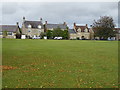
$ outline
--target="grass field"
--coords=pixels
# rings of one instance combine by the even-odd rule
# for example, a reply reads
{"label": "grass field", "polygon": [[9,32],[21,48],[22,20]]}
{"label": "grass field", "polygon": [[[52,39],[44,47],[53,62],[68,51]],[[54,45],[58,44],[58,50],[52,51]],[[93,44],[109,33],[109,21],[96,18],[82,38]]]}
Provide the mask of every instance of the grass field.
{"label": "grass field", "polygon": [[3,39],[2,44],[2,58],[3,70],[2,87],[5,88],[117,88],[118,86],[118,42],[116,41],[92,41],[70,40],[31,40]]}

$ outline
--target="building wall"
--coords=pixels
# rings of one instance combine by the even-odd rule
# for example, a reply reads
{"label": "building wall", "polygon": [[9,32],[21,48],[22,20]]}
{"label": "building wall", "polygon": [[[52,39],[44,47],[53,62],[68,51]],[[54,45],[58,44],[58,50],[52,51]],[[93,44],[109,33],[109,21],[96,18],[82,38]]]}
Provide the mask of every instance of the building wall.
{"label": "building wall", "polygon": [[120,40],[120,34],[116,34],[116,40]]}
{"label": "building wall", "polygon": [[77,38],[77,34],[70,34],[70,39],[76,39]]}
{"label": "building wall", "polygon": [[90,39],[90,33],[84,32],[79,32],[78,34],[77,32],[77,37],[79,37],[79,39],[83,39],[82,38],[83,35],[85,39]]}
{"label": "building wall", "polygon": [[90,33],[88,32],[89,33],[85,32],[81,32],[74,34],[70,34],[70,39],[76,39],[77,38],[82,39],[82,37],[83,35],[85,39],[92,39],[90,37]]}
{"label": "building wall", "polygon": [[[14,38],[15,40],[16,36],[16,33],[13,33],[12,31],[12,35],[8,35],[4,38]],[[3,35],[0,35],[0,38],[3,38]]]}
{"label": "building wall", "polygon": [[22,34],[28,35],[33,37],[34,35],[39,36],[40,36],[41,32],[44,32],[44,29],[39,29],[29,28],[25,28],[23,25],[22,30]]}

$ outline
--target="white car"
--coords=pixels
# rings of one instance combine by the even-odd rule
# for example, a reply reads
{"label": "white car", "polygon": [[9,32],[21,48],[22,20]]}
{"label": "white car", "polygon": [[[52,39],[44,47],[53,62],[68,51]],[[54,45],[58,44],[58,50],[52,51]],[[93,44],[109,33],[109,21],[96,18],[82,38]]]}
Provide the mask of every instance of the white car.
{"label": "white car", "polygon": [[34,36],[34,37],[31,38],[33,39],[40,39],[40,37],[38,37]]}
{"label": "white car", "polygon": [[61,40],[63,38],[61,37],[54,37],[54,39]]}

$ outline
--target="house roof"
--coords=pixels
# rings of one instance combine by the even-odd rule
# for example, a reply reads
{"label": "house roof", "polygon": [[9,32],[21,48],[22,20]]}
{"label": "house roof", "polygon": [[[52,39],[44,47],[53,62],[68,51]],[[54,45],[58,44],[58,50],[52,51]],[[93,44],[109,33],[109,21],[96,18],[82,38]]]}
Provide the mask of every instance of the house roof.
{"label": "house roof", "polygon": [[38,25],[41,25],[42,30],[44,27],[43,28],[43,23],[40,21],[24,21],[25,28],[28,28],[28,25],[31,25],[31,28],[38,28]]}
{"label": "house roof", "polygon": [[53,29],[58,28],[58,27],[62,29],[66,29],[67,27],[67,25],[61,24],[46,24],[46,28],[49,29]]}
{"label": "house roof", "polygon": [[76,34],[76,33],[74,29],[70,29],[67,31],[71,34]]}
{"label": "house roof", "polygon": [[114,28],[114,30],[118,33],[120,33],[120,28]]}
{"label": "house roof", "polygon": [[0,31],[4,31],[11,32],[16,32],[18,28],[17,25],[0,25]]}
{"label": "house roof", "polygon": [[84,32],[85,29],[89,27],[83,26],[76,26],[75,28],[76,30],[80,28],[82,33],[83,32]]}
{"label": "house roof", "polygon": [[114,30],[120,30],[120,28],[114,28]]}

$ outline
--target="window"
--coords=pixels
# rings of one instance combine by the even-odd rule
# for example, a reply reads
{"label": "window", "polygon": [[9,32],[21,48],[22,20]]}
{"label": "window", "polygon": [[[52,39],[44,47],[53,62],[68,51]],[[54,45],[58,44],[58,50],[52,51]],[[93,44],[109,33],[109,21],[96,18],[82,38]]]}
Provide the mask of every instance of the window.
{"label": "window", "polygon": [[41,25],[38,25],[38,28],[41,29]]}
{"label": "window", "polygon": [[12,32],[7,32],[7,35],[12,35]]}
{"label": "window", "polygon": [[31,32],[29,29],[28,32]]}
{"label": "window", "polygon": [[31,28],[31,25],[29,23],[28,28]]}
{"label": "window", "polygon": [[4,34],[2,33],[4,32],[0,32],[0,35]]}

